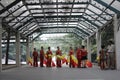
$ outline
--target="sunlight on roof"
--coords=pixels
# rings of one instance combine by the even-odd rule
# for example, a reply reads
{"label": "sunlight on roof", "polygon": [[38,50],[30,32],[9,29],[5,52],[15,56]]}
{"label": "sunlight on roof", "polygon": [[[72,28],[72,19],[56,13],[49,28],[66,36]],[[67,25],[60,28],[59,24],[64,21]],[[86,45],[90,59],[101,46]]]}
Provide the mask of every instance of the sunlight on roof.
{"label": "sunlight on roof", "polygon": [[40,38],[44,38],[47,37],[45,38],[54,37],[61,37],[69,34],[65,33],[67,34],[63,34],[59,33],[61,34],[44,34],[40,36]]}
{"label": "sunlight on roof", "polygon": [[69,34],[65,33],[67,34],[63,34],[59,33],[61,34],[44,34],[40,36],[41,40],[47,40],[49,38],[58,37],[62,37]]}

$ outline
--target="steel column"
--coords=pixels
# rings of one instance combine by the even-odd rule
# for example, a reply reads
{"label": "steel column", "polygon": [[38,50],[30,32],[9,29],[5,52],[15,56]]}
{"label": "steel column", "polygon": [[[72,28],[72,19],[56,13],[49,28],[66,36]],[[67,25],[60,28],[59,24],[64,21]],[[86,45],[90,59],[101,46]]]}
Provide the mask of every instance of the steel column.
{"label": "steel column", "polygon": [[[2,25],[1,24],[3,23],[0,23],[0,73],[2,70]],[[1,22],[1,17],[0,20]]]}
{"label": "steel column", "polygon": [[21,49],[20,42],[20,34],[21,33],[17,32],[16,37],[16,66],[19,67],[21,66],[21,62],[20,64],[21,60],[21,54],[20,49],[21,51],[20,47]]}

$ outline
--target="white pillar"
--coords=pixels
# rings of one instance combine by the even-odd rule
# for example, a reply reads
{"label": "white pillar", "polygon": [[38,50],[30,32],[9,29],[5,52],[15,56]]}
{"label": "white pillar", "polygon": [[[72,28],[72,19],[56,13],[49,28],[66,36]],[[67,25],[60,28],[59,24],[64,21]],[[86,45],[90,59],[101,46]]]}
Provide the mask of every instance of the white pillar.
{"label": "white pillar", "polygon": [[96,38],[97,50],[97,55],[99,55],[99,51],[101,50],[101,32],[99,30],[96,34]]}
{"label": "white pillar", "polygon": [[32,53],[34,50],[34,41],[32,41]]}
{"label": "white pillar", "polygon": [[20,42],[20,34],[21,33],[17,32],[16,37],[16,66],[19,67],[21,66],[21,58],[20,47],[21,49]]}
{"label": "white pillar", "polygon": [[0,73],[2,70],[2,30],[1,19],[0,22]]}
{"label": "white pillar", "polygon": [[87,48],[88,56],[88,60],[92,61],[91,60],[91,44],[90,39],[91,38],[87,37]]}
{"label": "white pillar", "polygon": [[30,57],[30,53],[29,42],[29,38],[27,38],[26,41],[26,63],[28,63],[28,57]]}
{"label": "white pillar", "polygon": [[115,47],[115,56],[116,60],[115,58],[116,68],[119,69],[120,69],[120,29],[118,32],[118,22],[117,15],[115,15],[114,18],[114,33]]}
{"label": "white pillar", "polygon": [[85,40],[82,40],[82,45],[85,45]]}

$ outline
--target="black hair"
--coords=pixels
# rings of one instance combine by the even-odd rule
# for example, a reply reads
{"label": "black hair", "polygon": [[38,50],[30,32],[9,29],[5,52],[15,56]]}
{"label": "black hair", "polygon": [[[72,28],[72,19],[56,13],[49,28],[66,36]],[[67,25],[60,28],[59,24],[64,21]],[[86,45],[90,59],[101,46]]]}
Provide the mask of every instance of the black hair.
{"label": "black hair", "polygon": [[36,50],[36,48],[33,49]]}
{"label": "black hair", "polygon": [[50,49],[50,47],[47,48]]}
{"label": "black hair", "polygon": [[105,47],[105,45],[101,45],[101,48],[104,49]]}
{"label": "black hair", "polygon": [[43,46],[41,46],[41,49],[43,49]]}
{"label": "black hair", "polygon": [[82,45],[82,47],[80,48],[84,49],[86,47]]}

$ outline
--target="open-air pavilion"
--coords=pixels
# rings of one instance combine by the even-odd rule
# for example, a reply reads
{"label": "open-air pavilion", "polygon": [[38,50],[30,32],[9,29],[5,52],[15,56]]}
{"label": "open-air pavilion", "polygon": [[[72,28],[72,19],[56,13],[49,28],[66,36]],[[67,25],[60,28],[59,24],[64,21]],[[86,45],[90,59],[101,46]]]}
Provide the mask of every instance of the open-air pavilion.
{"label": "open-air pavilion", "polygon": [[[0,0],[0,72],[2,72],[2,67],[3,69],[2,62],[2,45],[5,44],[7,45],[6,49],[6,53],[9,53],[9,44],[13,42],[10,41],[13,40],[16,45],[16,65],[17,67],[21,67],[21,48],[20,46],[22,42],[26,43],[26,57],[31,55],[30,54],[30,49],[29,44],[33,42],[40,36],[43,34],[67,33],[71,33],[75,35],[78,38],[82,40],[82,45],[86,44],[87,50],[89,54],[88,55],[88,59],[91,60],[91,47],[92,36],[96,37],[97,53],[98,55],[101,48],[101,45],[107,43],[106,41],[110,40],[111,38],[114,42],[115,48],[115,64],[116,70],[120,70],[120,53],[119,49],[120,45],[120,28],[119,30],[120,24],[120,0]],[[106,37],[102,35],[107,34]],[[2,80],[8,80],[3,78],[2,78]],[[43,73],[45,74],[45,73],[42,68]],[[105,80],[103,79],[98,79],[101,80]],[[78,79],[75,80],[79,80],[79,77]]]}

